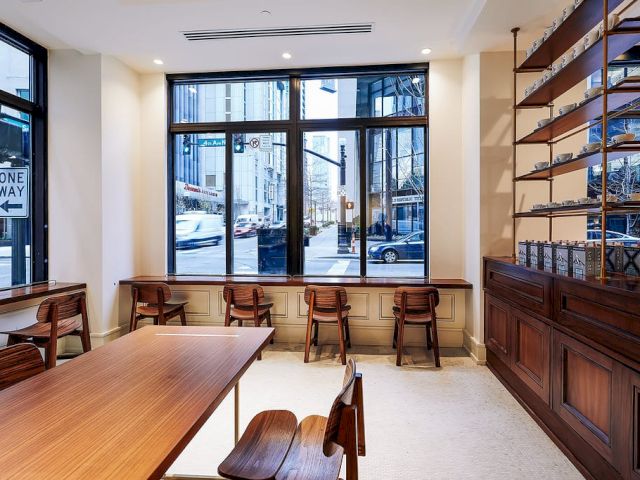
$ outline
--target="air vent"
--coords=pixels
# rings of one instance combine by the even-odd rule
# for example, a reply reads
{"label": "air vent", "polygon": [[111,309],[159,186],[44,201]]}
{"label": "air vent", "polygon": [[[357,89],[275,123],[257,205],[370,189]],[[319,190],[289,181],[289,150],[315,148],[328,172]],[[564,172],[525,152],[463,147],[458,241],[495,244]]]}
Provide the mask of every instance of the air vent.
{"label": "air vent", "polygon": [[321,25],[313,26],[283,27],[253,29],[206,30],[195,30],[182,32],[186,39],[190,41],[236,39],[243,38],[278,37],[297,36],[320,35],[353,34],[371,33],[373,29],[373,23],[361,23],[359,24]]}

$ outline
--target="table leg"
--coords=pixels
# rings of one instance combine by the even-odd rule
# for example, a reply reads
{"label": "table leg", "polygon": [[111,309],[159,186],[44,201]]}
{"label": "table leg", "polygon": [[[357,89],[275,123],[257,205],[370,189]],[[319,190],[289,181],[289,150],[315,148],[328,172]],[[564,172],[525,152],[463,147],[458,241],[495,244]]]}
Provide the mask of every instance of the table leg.
{"label": "table leg", "polygon": [[239,394],[240,396],[239,389],[239,380],[234,387],[234,445],[238,443],[239,437]]}

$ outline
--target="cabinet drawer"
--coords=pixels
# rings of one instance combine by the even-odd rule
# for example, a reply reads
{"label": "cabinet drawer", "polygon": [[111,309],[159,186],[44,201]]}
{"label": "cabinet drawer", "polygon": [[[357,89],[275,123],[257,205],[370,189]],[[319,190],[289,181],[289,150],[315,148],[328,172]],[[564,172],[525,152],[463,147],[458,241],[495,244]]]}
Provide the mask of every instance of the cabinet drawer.
{"label": "cabinet drawer", "polygon": [[554,364],[553,379],[553,409],[562,419],[609,462],[615,466],[614,457],[614,448],[619,438],[619,422],[615,419],[618,414],[620,396],[618,390],[620,370],[621,366],[608,357],[574,339],[554,330],[553,335],[553,360]]}
{"label": "cabinet drawer", "polygon": [[491,293],[516,303],[537,314],[550,318],[553,310],[552,297],[553,293],[551,277],[516,265],[487,261],[485,265],[485,288]]}
{"label": "cabinet drawer", "polygon": [[640,362],[640,300],[638,296],[617,295],[575,282],[563,280],[556,280],[554,297],[556,301],[555,310],[555,318],[557,322],[598,343],[608,348]]}
{"label": "cabinet drawer", "polygon": [[513,327],[513,364],[512,368],[515,374],[548,405],[550,402],[550,355],[551,327],[543,322],[522,312],[512,309]]}
{"label": "cabinet drawer", "polygon": [[511,367],[511,344],[512,328],[511,309],[507,304],[489,295],[485,295],[485,343],[486,347],[498,356],[502,362]]}

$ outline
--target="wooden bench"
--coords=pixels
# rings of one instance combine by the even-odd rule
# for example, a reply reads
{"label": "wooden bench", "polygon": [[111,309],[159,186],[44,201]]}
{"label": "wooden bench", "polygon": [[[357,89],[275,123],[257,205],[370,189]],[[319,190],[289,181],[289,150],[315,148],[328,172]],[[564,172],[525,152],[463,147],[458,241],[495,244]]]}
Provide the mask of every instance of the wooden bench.
{"label": "wooden bench", "polygon": [[328,417],[314,415],[307,417],[295,428],[297,422],[293,413],[283,410],[262,412],[253,419],[232,452],[219,466],[218,472],[221,476],[234,480],[338,480],[343,459],[346,455],[346,480],[358,480],[358,456],[365,456],[365,444],[362,375],[357,373],[355,363],[351,358],[346,368],[342,389],[334,401]]}

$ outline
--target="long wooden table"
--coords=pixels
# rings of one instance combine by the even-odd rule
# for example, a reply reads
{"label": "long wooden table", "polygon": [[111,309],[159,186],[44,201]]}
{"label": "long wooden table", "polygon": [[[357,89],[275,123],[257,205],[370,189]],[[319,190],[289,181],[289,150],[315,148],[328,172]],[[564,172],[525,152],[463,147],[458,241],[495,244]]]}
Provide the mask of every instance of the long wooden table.
{"label": "long wooden table", "polygon": [[274,330],[269,328],[198,327],[147,326],[73,360],[0,392],[0,479],[44,479],[159,479],[222,401],[273,336]]}

